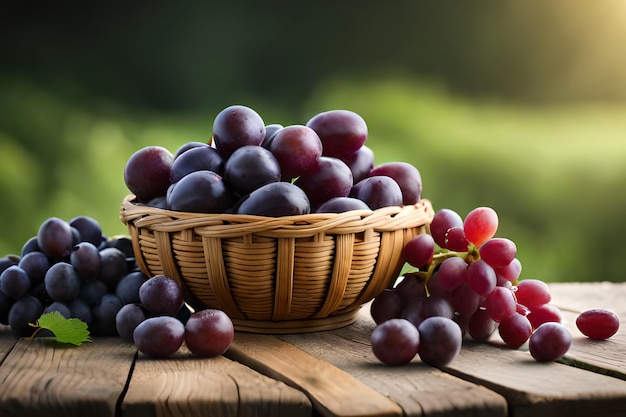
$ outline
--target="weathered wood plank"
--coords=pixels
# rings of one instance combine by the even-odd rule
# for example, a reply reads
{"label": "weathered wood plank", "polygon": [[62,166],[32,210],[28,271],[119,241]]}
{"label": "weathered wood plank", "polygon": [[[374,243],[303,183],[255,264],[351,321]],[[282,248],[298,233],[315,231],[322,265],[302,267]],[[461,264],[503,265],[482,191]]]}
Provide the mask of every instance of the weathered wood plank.
{"label": "weathered wood plank", "polygon": [[527,351],[513,350],[508,348],[470,342],[466,342],[460,354],[444,370],[456,376],[485,386],[501,394],[507,399],[511,415],[517,417],[551,417],[556,415],[599,416],[623,415],[626,410],[626,381],[624,381],[555,362],[545,363],[536,362]]}
{"label": "weathered wood plank", "polygon": [[151,359],[140,354],[136,362],[126,396],[121,405],[121,416],[143,417],[244,416],[283,416],[288,417],[311,416],[312,407],[308,399],[303,393],[280,382],[263,376],[240,364],[224,357],[208,358],[193,357],[184,345],[180,351],[170,358],[162,359]]}
{"label": "weathered wood plank", "polygon": [[279,336],[284,340],[313,355],[330,363],[348,373],[371,388],[388,397],[402,407],[405,416],[459,416],[459,410],[463,410],[464,415],[507,416],[507,403],[503,397],[483,387],[446,374],[422,363],[416,358],[408,365],[397,367],[390,367],[380,363],[372,353],[369,338],[375,326],[367,308],[362,308],[359,319],[355,324],[339,330],[309,334]]}
{"label": "weathered wood plank", "polygon": [[12,334],[9,327],[4,325],[0,325],[0,364],[8,354],[13,347],[17,341],[17,337]]}
{"label": "weathered wood plank", "polygon": [[98,338],[79,347],[69,347],[57,344],[48,339],[38,338],[34,340],[20,339],[8,355],[0,367],[0,414],[4,417],[42,417],[75,417],[115,417],[117,403],[123,392],[136,351],[132,345],[122,343],[116,338]]}
{"label": "weathered wood plank", "polygon": [[[563,324],[571,331],[573,338],[573,344],[563,361],[569,364],[626,380],[626,331],[625,327],[626,313],[626,283],[614,284],[605,282],[601,283],[551,284],[551,290],[553,294],[554,304],[562,308]],[[590,308],[601,308],[610,310],[616,313],[621,319],[621,328],[610,340],[598,341],[589,339],[580,333],[576,326],[575,321],[579,313]]]}
{"label": "weathered wood plank", "polygon": [[396,403],[368,387],[349,374],[326,362],[309,354],[298,348],[273,336],[238,333],[233,344],[227,353],[228,357],[241,362],[260,372],[304,391],[310,398],[318,412],[325,416],[402,416],[402,410]]}

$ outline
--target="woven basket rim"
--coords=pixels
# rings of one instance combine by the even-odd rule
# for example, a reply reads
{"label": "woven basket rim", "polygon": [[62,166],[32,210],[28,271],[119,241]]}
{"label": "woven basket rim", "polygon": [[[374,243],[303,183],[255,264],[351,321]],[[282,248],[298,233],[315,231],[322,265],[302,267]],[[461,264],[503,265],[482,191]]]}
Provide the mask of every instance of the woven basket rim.
{"label": "woven basket rim", "polygon": [[433,209],[429,199],[423,199],[412,205],[382,207],[374,210],[354,210],[338,213],[315,213],[300,215],[273,217],[254,215],[226,213],[208,213],[186,212],[168,210],[135,203],[135,195],[129,194],[124,198],[120,211],[120,220],[126,225],[132,221],[138,226],[172,232],[184,228],[196,228],[205,226],[207,230],[216,233],[223,233],[234,226],[246,228],[250,228],[250,232],[262,230],[281,230],[287,233],[301,231],[311,225],[321,229],[336,228],[345,225],[372,228],[378,231],[391,231],[420,225],[433,216]]}

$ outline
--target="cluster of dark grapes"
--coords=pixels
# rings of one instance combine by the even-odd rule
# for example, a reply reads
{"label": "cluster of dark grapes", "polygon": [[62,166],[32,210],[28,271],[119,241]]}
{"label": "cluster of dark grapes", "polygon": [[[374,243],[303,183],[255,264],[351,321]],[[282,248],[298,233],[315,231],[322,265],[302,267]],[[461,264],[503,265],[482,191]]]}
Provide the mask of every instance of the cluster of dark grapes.
{"label": "cluster of dark grapes", "polygon": [[19,255],[7,255],[0,259],[0,323],[9,325],[13,333],[19,336],[31,336],[35,329],[28,324],[36,322],[43,313],[57,311],[66,318],[77,318],[87,323],[92,334],[107,336],[117,335],[115,321],[116,313],[126,304],[138,302],[138,290],[147,277],[137,269],[130,240],[126,237],[107,237],[103,235],[101,227],[95,219],[85,216],[79,216],[68,221],[55,217],[45,220],[40,226],[37,234],[26,241]]}
{"label": "cluster of dark grapes", "polygon": [[367,125],[361,116],[349,110],[332,110],[317,114],[304,125],[266,125],[258,113],[246,106],[234,105],[223,110],[214,118],[212,140],[207,143],[189,142],[180,147],[174,154],[161,146],[150,146],[140,149],[129,158],[124,171],[124,179],[128,188],[136,197],[136,202],[154,207],[187,212],[252,214],[272,217],[307,214],[313,212],[342,212],[350,210],[373,210],[381,207],[414,204],[420,200],[422,189],[421,173],[412,165],[404,162],[391,162],[374,166],[374,152],[365,145],[368,134]]}
{"label": "cluster of dark grapes", "polygon": [[[430,226],[430,234],[420,234],[405,245],[406,261],[418,271],[409,273],[393,288],[387,289],[374,299],[371,305],[371,314],[377,324],[372,336],[373,353],[384,363],[397,365],[410,362],[417,353],[423,362],[436,366],[445,366],[460,352],[463,336],[467,335],[477,341],[484,342],[490,340],[496,331],[507,346],[516,349],[527,343],[532,357],[539,361],[553,361],[562,357],[569,349],[572,339],[570,332],[561,323],[561,311],[551,303],[552,298],[548,285],[538,279],[520,279],[522,267],[517,255],[516,245],[510,239],[494,237],[498,227],[498,214],[490,207],[477,207],[464,218],[451,209],[437,210]],[[617,332],[620,322],[614,313],[599,308],[581,313],[576,323],[582,333],[593,339],[605,339]]]}
{"label": "cluster of dark grapes", "polygon": [[213,357],[223,354],[234,340],[234,327],[232,321],[222,310],[208,309],[192,312],[184,303],[182,291],[174,280],[163,275],[156,275],[142,284],[138,291],[138,302],[125,305],[116,313],[116,327],[120,337],[134,344],[140,352],[152,357],[167,357],[177,352],[184,342],[192,353],[202,357]]}

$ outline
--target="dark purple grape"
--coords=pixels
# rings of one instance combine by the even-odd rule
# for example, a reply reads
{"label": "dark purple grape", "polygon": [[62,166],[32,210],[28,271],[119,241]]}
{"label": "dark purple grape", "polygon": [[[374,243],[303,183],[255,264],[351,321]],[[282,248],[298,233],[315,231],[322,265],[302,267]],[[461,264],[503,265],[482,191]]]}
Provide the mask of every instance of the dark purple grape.
{"label": "dark purple grape", "polygon": [[266,184],[281,181],[281,176],[280,167],[277,160],[269,150],[259,146],[244,146],[237,149],[226,162],[224,170],[224,178],[238,194],[245,195],[257,189]]}
{"label": "dark purple grape", "polygon": [[297,125],[292,125],[279,130],[274,136],[268,148],[273,154],[278,162],[281,169],[281,180],[290,182],[291,180],[304,174],[313,168],[319,158],[322,154],[322,144],[317,134],[311,129],[305,126]]}
{"label": "dark purple grape", "polygon": [[133,340],[138,350],[145,355],[155,357],[167,357],[172,355],[178,351],[184,341],[185,335],[185,327],[178,319],[168,316],[158,316],[149,318],[140,323],[135,329],[133,333]]}
{"label": "dark purple grape", "polygon": [[369,176],[370,172],[374,167],[374,153],[372,149],[364,145],[356,153],[343,157],[342,159],[349,167],[353,175],[353,181],[356,183]]}
{"label": "dark purple grape", "polygon": [[96,246],[89,242],[81,242],[75,245],[70,255],[70,262],[78,274],[81,279],[86,280],[96,278],[100,272],[101,262],[101,256],[100,252]]}
{"label": "dark purple grape", "polygon": [[14,302],[15,301],[0,291],[0,324],[4,325],[8,325],[8,315],[11,308]]}
{"label": "dark purple grape", "polygon": [[370,313],[376,324],[380,324],[388,320],[395,318],[400,318],[400,317],[405,306],[405,302],[399,294],[398,292],[393,289],[386,289],[373,299],[370,305]]}
{"label": "dark purple grape", "polygon": [[565,355],[571,346],[572,340],[572,336],[565,326],[559,323],[553,322],[548,322],[541,325],[534,331],[530,337],[528,346],[531,356],[538,361],[555,361]]}
{"label": "dark purple grape", "polygon": [[410,276],[405,276],[397,285],[395,288],[396,291],[404,301],[406,303],[407,303],[416,298],[423,299],[427,297],[426,288],[423,281],[414,277]]}
{"label": "dark purple grape", "polygon": [[30,324],[36,322],[43,312],[43,307],[41,303],[37,298],[28,295],[14,302],[9,311],[8,318],[8,323],[12,331],[16,336],[25,337],[31,336],[35,330]]}
{"label": "dark purple grape", "polygon": [[137,198],[139,202],[148,202],[154,198],[165,194],[170,184],[169,176],[174,158],[170,151],[162,147],[156,146],[148,146],[137,151],[130,157],[125,166],[124,173],[124,180],[127,187]]}
{"label": "dark purple grape", "polygon": [[87,304],[92,305],[99,301],[102,296],[106,294],[108,290],[107,285],[103,282],[99,280],[95,280],[91,281],[88,281],[83,284],[80,289],[79,298]]}
{"label": "dark purple grape", "polygon": [[71,264],[64,262],[58,262],[51,266],[45,275],[44,282],[46,291],[52,300],[57,301],[71,301],[79,296],[81,288],[81,282],[77,273]]}
{"label": "dark purple grape", "polygon": [[387,176],[373,176],[365,179],[354,185],[350,193],[351,197],[357,198],[363,201],[373,210],[385,207],[402,205],[402,192],[398,184],[391,178]]}
{"label": "dark purple grape", "polygon": [[214,148],[208,146],[197,147],[190,149],[175,159],[172,165],[169,178],[172,184],[177,182],[190,173],[198,171],[212,171],[219,175],[223,174],[225,163],[224,159]]}
{"label": "dark purple grape", "polygon": [[371,211],[371,209],[362,201],[358,199],[350,197],[334,197],[321,204],[316,211],[318,213],[342,213],[347,211],[358,210],[366,210]]}
{"label": "dark purple grape", "polygon": [[93,218],[86,216],[77,216],[72,219],[68,222],[70,226],[75,228],[79,233],[80,237],[80,241],[92,243],[95,247],[99,247],[103,240],[102,229],[98,221]]}
{"label": "dark purple grape", "polygon": [[234,338],[234,327],[232,322],[226,313],[221,310],[213,309],[205,309],[192,313],[185,325],[185,342],[190,351],[196,355],[202,357],[214,357],[222,354],[228,350]]}
{"label": "dark purple grape", "polygon": [[274,137],[276,133],[284,127],[283,125],[279,124],[270,124],[265,127],[266,131],[266,133],[263,141],[261,145],[262,147],[270,149],[269,148],[269,146]]}
{"label": "dark purple grape", "polygon": [[417,327],[426,319],[430,317],[437,316],[445,317],[451,319],[454,317],[454,311],[450,303],[445,299],[438,296],[432,295],[424,299],[415,299],[408,304],[403,311],[401,317],[408,320]]}
{"label": "dark purple grape", "polygon": [[248,145],[260,146],[265,137],[265,125],[259,114],[249,107],[238,105],[233,105],[222,110],[216,117],[213,124],[213,139],[217,150],[222,157],[226,160],[237,148]]}
{"label": "dark purple grape", "polygon": [[471,315],[468,324],[468,333],[473,339],[480,342],[484,342],[488,340],[497,328],[497,323],[493,320],[485,309],[480,308]]}
{"label": "dark purple grape", "polygon": [[332,198],[337,197],[347,197],[353,185],[353,181],[352,174],[348,166],[342,161],[336,158],[323,156],[318,158],[317,162],[313,168],[307,172],[303,174],[296,180],[295,184],[304,190],[308,197],[313,210]]}
{"label": "dark purple grape", "polygon": [[27,273],[21,267],[13,265],[6,269],[0,276],[0,290],[6,295],[14,300],[21,298],[27,294],[31,286],[31,282]]}
{"label": "dark purple grape", "polygon": [[22,247],[20,255],[22,257],[31,252],[41,252],[41,249],[38,244],[38,236],[33,236],[26,241]]}
{"label": "dark purple grape", "polygon": [[208,213],[223,213],[233,206],[235,199],[234,193],[227,187],[222,177],[216,173],[211,171],[197,171],[183,177],[173,188],[168,196],[168,205],[171,210],[187,212]]}
{"label": "dark purple grape", "polygon": [[246,214],[273,217],[310,214],[310,204],[308,198],[302,189],[293,184],[286,182],[278,182],[265,185],[249,194],[240,204],[237,209],[237,214]]}
{"label": "dark purple grape", "polygon": [[420,348],[421,342],[419,333],[415,326],[405,319],[390,319],[377,326],[373,331],[371,335],[371,345],[374,355],[382,362],[388,365],[396,366],[408,363],[414,358]]}
{"label": "dark purple grape", "polygon": [[116,287],[116,294],[123,304],[140,303],[139,294],[139,289],[149,278],[142,272],[136,271],[128,274],[119,281]]}
{"label": "dark purple grape", "polygon": [[57,312],[62,316],[65,318],[70,318],[71,314],[70,309],[66,303],[58,301],[55,301],[50,304],[44,308],[44,313]]}
{"label": "dark purple grape", "polygon": [[103,295],[99,301],[92,306],[93,321],[92,325],[94,333],[101,336],[117,336],[116,322],[115,318],[120,309],[123,307],[122,303],[116,295],[108,293]]}
{"label": "dark purple grape", "polygon": [[77,318],[83,321],[89,326],[91,326],[93,322],[93,315],[91,309],[89,305],[79,298],[77,298],[67,304],[70,310],[70,317]]}
{"label": "dark purple grape", "polygon": [[316,115],[308,121],[306,125],[315,131],[322,141],[325,156],[330,156],[340,158],[350,156],[359,150],[367,140],[368,132],[367,124],[361,116],[354,112],[347,110],[330,110]]}
{"label": "dark purple grape", "polygon": [[131,343],[134,343],[133,334],[137,326],[148,318],[146,312],[142,306],[135,303],[123,305],[116,315],[116,329],[119,336],[123,339]]}
{"label": "dark purple grape", "polygon": [[462,332],[458,324],[446,317],[433,316],[426,319],[419,325],[418,329],[420,337],[420,344],[418,353],[422,362],[432,366],[438,367],[447,365],[457,356],[461,349],[462,343]]}
{"label": "dark purple grape", "polygon": [[416,204],[420,201],[422,190],[422,182],[421,175],[417,168],[411,164],[404,162],[388,162],[374,167],[368,176],[388,176],[395,180],[402,192],[403,200],[403,204],[408,205]]}
{"label": "dark purple grape", "polygon": [[175,316],[178,312],[183,303],[183,299],[182,290],[174,280],[163,275],[157,275],[144,282],[139,289],[139,296],[141,304],[153,315],[160,315]]}
{"label": "dark purple grape", "polygon": [[73,246],[74,240],[72,229],[66,221],[55,217],[53,217],[44,221],[41,225],[38,232],[38,245],[47,256],[56,260],[62,259],[70,255],[71,250]]}
{"label": "dark purple grape", "polygon": [[29,277],[32,284],[43,282],[46,273],[50,266],[49,258],[43,253],[38,251],[34,251],[28,253],[21,258],[18,265],[26,272]]}
{"label": "dark purple grape", "polygon": [[111,247],[107,247],[100,251],[100,267],[97,278],[108,286],[109,289],[114,289],[117,284],[128,272],[128,266],[125,254],[119,249]]}
{"label": "dark purple grape", "polygon": [[176,159],[181,155],[187,151],[198,147],[209,147],[211,146],[207,143],[200,142],[196,141],[192,141],[186,143],[182,145],[175,151],[174,155],[174,159]]}

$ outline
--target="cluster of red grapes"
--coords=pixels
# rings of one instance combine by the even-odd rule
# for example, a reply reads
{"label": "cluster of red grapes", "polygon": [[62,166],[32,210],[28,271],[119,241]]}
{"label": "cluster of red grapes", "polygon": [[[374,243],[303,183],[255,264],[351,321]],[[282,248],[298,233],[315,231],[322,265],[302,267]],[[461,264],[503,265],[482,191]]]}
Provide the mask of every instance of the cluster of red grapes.
{"label": "cluster of red grapes", "polygon": [[[374,299],[371,305],[371,313],[377,325],[372,335],[372,349],[377,358],[385,363],[395,365],[409,363],[417,354],[423,362],[436,366],[445,366],[460,352],[463,336],[468,335],[476,341],[488,341],[497,330],[503,342],[510,347],[516,349],[527,343],[531,356],[539,361],[554,361],[565,355],[571,345],[572,335],[561,323],[561,314],[558,308],[550,303],[552,298],[548,285],[537,279],[520,279],[521,264],[517,257],[516,245],[510,239],[494,237],[498,227],[498,214],[490,207],[477,207],[463,219],[454,210],[442,209],[436,213],[430,226],[431,234],[420,234],[406,244],[405,251],[408,263],[419,270],[407,274],[394,288],[387,289]],[[604,339],[612,336],[619,329],[619,320],[614,313],[599,308],[581,313],[576,323],[583,334],[594,339]]]}
{"label": "cluster of red grapes", "polygon": [[105,237],[98,222],[91,217],[79,216],[68,221],[55,217],[48,218],[40,226],[37,234],[26,241],[19,255],[7,255],[0,259],[0,323],[9,325],[13,333],[18,336],[31,336],[35,329],[28,324],[36,322],[43,313],[57,311],[66,318],[77,318],[87,323],[93,335],[116,336],[115,315],[123,305],[138,301],[137,290],[147,277],[137,269],[130,240],[126,237]]}
{"label": "cluster of red grapes", "polygon": [[283,126],[278,124],[266,125],[258,113],[246,106],[234,105],[223,109],[214,119],[212,139],[209,143],[189,142],[180,147],[174,154],[161,146],[150,146],[140,149],[129,158],[124,171],[124,179],[128,188],[136,197],[136,202],[154,207],[187,212],[252,214],[272,217],[307,214],[313,212],[342,212],[350,210],[373,210],[381,207],[414,204],[420,200],[422,189],[421,175],[413,165],[403,162],[392,162],[374,166],[374,152],[365,145],[368,134],[367,125],[361,116],[349,110],[332,110],[317,114],[304,125]]}
{"label": "cluster of red grapes", "polygon": [[157,275],[144,282],[138,290],[139,303],[126,304],[116,315],[116,327],[120,337],[136,345],[139,351],[149,356],[158,357],[167,357],[177,352],[184,342],[192,353],[202,357],[213,357],[223,354],[234,340],[234,327],[232,321],[223,311],[215,309],[207,309],[191,312],[185,306],[181,289],[174,280],[163,275]]}

